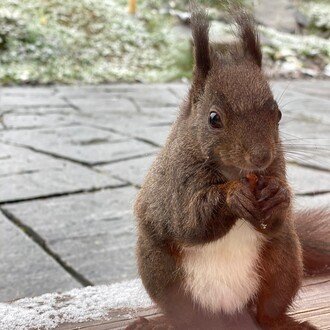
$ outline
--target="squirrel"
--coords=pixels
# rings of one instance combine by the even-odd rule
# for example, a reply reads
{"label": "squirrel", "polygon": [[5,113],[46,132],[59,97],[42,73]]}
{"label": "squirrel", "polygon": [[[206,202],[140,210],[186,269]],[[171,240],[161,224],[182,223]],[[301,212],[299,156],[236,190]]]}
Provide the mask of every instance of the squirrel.
{"label": "squirrel", "polygon": [[286,166],[284,149],[279,136],[279,125],[281,112],[262,70],[262,56],[259,38],[252,15],[241,8],[233,14],[238,30],[239,41],[237,47],[224,55],[213,48],[209,41],[209,23],[207,12],[196,6],[192,9],[191,22],[195,62],[191,86],[165,144],[150,169],[138,194],[134,209],[138,227],[137,255],[139,274],[150,297],[161,309],[166,319],[163,327],[141,317],[126,329],[234,329],[234,326],[219,326],[222,317],[235,319],[239,313],[246,313],[248,320],[244,329],[316,329],[310,322],[298,322],[287,314],[306,274],[327,271],[330,264],[328,211],[301,212],[295,213],[292,206],[293,195],[286,178]]}

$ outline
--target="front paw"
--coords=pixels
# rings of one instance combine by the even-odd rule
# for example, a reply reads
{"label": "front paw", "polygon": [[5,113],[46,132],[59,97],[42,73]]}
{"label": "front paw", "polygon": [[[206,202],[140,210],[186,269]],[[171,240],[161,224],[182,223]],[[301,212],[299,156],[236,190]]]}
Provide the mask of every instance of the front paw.
{"label": "front paw", "polygon": [[229,207],[233,213],[239,218],[243,218],[248,221],[254,226],[259,226],[260,213],[255,196],[254,195],[250,188],[249,183],[247,179],[243,178],[243,179],[236,181],[231,182],[230,187],[228,191],[226,200]]}
{"label": "front paw", "polygon": [[281,181],[275,177],[260,177],[258,184],[257,196],[256,196],[260,211],[261,215],[261,223],[260,225],[261,229],[271,229],[277,227],[281,222],[286,212],[290,205],[291,199],[291,192],[289,188],[286,183]]}

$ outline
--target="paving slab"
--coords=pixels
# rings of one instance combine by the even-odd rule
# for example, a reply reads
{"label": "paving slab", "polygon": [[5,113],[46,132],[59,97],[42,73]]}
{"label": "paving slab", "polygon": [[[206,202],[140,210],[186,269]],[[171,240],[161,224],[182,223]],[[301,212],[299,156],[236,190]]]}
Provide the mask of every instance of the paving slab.
{"label": "paving slab", "polygon": [[0,263],[1,267],[0,286],[0,301],[8,301],[24,297],[39,295],[48,292],[62,291],[74,288],[81,287],[80,283],[73,278],[21,230],[14,225],[0,213]]}
{"label": "paving slab", "polygon": [[[117,187],[129,183],[139,188],[156,154],[164,143],[172,122],[176,119],[179,104],[187,92],[188,84],[115,84],[113,85],[87,86],[20,87],[1,88],[0,111],[3,122],[0,127],[0,149],[0,203],[11,202],[0,206],[19,219],[23,224],[32,228],[45,240],[45,244],[66,263],[93,283],[109,283],[137,277],[134,253],[136,236],[132,205],[137,189],[133,187]],[[330,205],[330,159],[329,155],[330,147],[330,103],[328,82],[314,82],[296,81],[290,82],[287,88],[287,81],[273,82],[274,93],[283,110],[281,129],[288,151],[288,160],[298,163],[288,165],[288,176],[296,194],[318,195],[296,197],[296,207],[316,207]],[[38,283],[26,281],[31,294],[38,289]],[[22,279],[19,286],[24,287]]]}
{"label": "paving slab", "polygon": [[135,224],[132,213],[132,206],[137,190],[131,187],[105,190],[99,192],[74,195],[5,205],[4,209],[42,236],[48,246],[68,264],[81,274],[94,283],[109,283],[128,278],[133,278],[137,276],[134,251],[135,239]]}
{"label": "paving slab", "polygon": [[169,90],[171,91],[176,95],[177,95],[180,102],[186,97],[187,97],[190,86],[187,84],[181,83],[183,84],[173,84],[169,85]]}
{"label": "paving slab", "polygon": [[132,101],[126,98],[121,98],[109,95],[108,97],[100,97],[96,94],[97,95],[91,95],[95,97],[77,98],[79,99],[73,98],[74,99],[69,98],[69,102],[81,111],[89,113],[89,114],[106,112],[113,113],[122,113],[123,115],[126,113],[133,113],[137,112],[137,108]]}
{"label": "paving slab", "polygon": [[[170,126],[166,125],[163,125],[159,126],[142,126],[144,127],[139,126],[135,127],[134,130],[130,131],[129,134],[130,136],[155,144],[159,146],[163,146],[165,143],[170,130]],[[119,127],[118,131],[121,130]]]}
{"label": "paving slab", "polygon": [[2,107],[10,108],[20,106],[24,107],[39,106],[68,106],[68,103],[62,98],[58,96],[54,95],[42,95],[38,94],[22,93],[7,94],[1,93],[0,96],[0,103]]}
{"label": "paving slab", "polygon": [[313,165],[330,170],[330,125],[312,123],[300,120],[295,120],[285,124],[283,129],[281,129],[282,143],[288,159],[302,164]]}
{"label": "paving slab", "polygon": [[145,92],[137,91],[125,92],[125,97],[129,97],[134,100],[135,103],[140,107],[148,107],[163,106],[161,107],[170,106],[177,106],[180,98],[168,89],[151,89]]}
{"label": "paving slab", "polygon": [[83,166],[36,153],[26,149],[17,147],[2,145],[0,143],[0,202],[6,202],[48,196],[56,194],[72,193],[79,191],[97,189],[111,186],[114,187],[123,185],[122,182],[108,175],[96,172]]}
{"label": "paving slab", "polygon": [[148,115],[143,113],[133,114],[128,114],[124,116],[112,113],[102,114],[103,115],[94,114],[88,117],[79,117],[85,125],[103,129],[108,129],[127,137],[132,137],[146,140],[154,144],[162,145],[165,141],[169,131],[173,119],[168,115],[162,117],[155,115]]}
{"label": "paving slab", "polygon": [[53,127],[64,126],[74,126],[83,122],[80,117],[75,114],[69,113],[47,113],[49,112],[41,114],[27,113],[8,113],[3,115],[2,122],[7,129],[37,128]]}
{"label": "paving slab", "polygon": [[59,85],[55,86],[56,95],[67,98],[83,98],[87,95],[98,94],[107,94],[105,95],[113,94],[113,95],[117,94],[124,95],[129,92],[141,92],[146,93],[146,87],[147,85],[147,90],[151,92],[156,90],[160,91],[167,90],[172,90],[178,88],[187,87],[188,85],[182,82],[175,82],[171,83],[152,83],[148,84],[140,83],[122,83],[90,85]]}
{"label": "paving slab", "polygon": [[312,169],[294,165],[289,165],[287,169],[288,180],[291,185],[295,194],[315,194],[329,192],[330,194],[330,172],[320,171]]}
{"label": "paving slab", "polygon": [[61,161],[48,156],[37,154],[27,149],[4,144],[0,144],[0,177],[11,176],[16,174],[36,172],[42,170],[50,170],[54,168],[60,168]]}
{"label": "paving slab", "polygon": [[4,142],[17,144],[23,146],[27,146],[61,157],[83,163],[93,165],[101,163],[111,162],[134,157],[147,155],[156,152],[157,148],[151,145],[105,130],[84,126],[71,126],[64,127],[30,130],[18,130],[4,131],[0,132],[0,140]]}
{"label": "paving slab", "polygon": [[[329,123],[329,119],[328,115],[330,108],[330,100],[325,98],[318,97],[311,95],[298,92],[290,90],[283,91],[282,89],[278,90],[274,89],[275,100],[276,99],[283,114],[283,118],[284,120],[286,115],[290,118],[300,118],[298,117],[314,120],[316,121],[325,120],[324,124],[325,123]],[[278,95],[278,97],[275,96]]]}
{"label": "paving slab", "polygon": [[324,208],[330,210],[330,193],[326,193],[328,194],[323,194],[315,196],[296,196],[295,199],[295,205],[296,209],[315,209]]}
{"label": "paving slab", "polygon": [[20,96],[28,97],[31,95],[48,97],[56,94],[56,87],[48,86],[1,86],[0,93],[0,98],[2,94],[3,95]]}
{"label": "paving slab", "polygon": [[60,127],[40,129],[30,130],[8,130],[0,134],[0,139],[6,142],[17,143],[38,147],[42,147],[47,148],[54,144],[60,146],[71,145],[75,146],[84,145],[90,145],[94,143],[99,143],[104,141],[115,142],[125,140],[126,138],[122,136],[109,131],[108,131],[86,126],[75,125],[70,127]]}
{"label": "paving slab", "polygon": [[151,117],[158,117],[164,122],[171,124],[175,121],[179,112],[179,107],[178,105],[169,107],[171,106],[166,107],[156,106],[141,106],[140,108],[140,112],[147,115]]}
{"label": "paving slab", "polygon": [[279,89],[285,90],[285,89],[299,92],[304,94],[308,94],[314,96],[330,99],[329,86],[329,80],[317,80],[314,79],[310,80],[303,80],[285,81],[287,80],[277,81],[276,81],[271,84]]}
{"label": "paving slab", "polygon": [[138,86],[135,89],[134,86],[127,88],[123,87],[119,89],[112,89],[109,87],[106,92],[101,90],[100,93],[96,92],[83,95],[76,92],[70,95],[70,93],[66,92],[66,97],[69,102],[83,111],[90,111],[92,110],[100,112],[115,111],[128,112],[133,111],[138,111],[140,107],[168,106],[177,106],[179,99],[177,95],[167,88],[154,88],[150,85],[147,91]]}
{"label": "paving slab", "polygon": [[[56,85],[55,87],[56,95],[67,98],[67,97],[74,98],[82,98],[86,97],[86,95],[94,94],[95,93],[99,94],[100,93],[105,93],[107,89],[112,84],[98,84],[96,85]],[[114,84],[114,86],[120,86],[123,84]]]}
{"label": "paving slab", "polygon": [[309,118],[302,118],[297,117],[295,118],[290,118],[289,120],[285,120],[280,126],[280,128],[284,141],[287,142],[300,145],[305,146],[303,145],[316,146],[314,147],[325,145],[330,139],[330,134],[329,132],[330,128],[330,124],[326,123],[323,119],[316,120]]}
{"label": "paving slab", "polygon": [[155,155],[152,156],[144,157],[129,160],[100,166],[95,167],[102,172],[107,172],[114,176],[119,178],[124,181],[126,181],[136,186],[141,186],[143,182],[144,178],[148,171],[151,165],[155,158]]}
{"label": "paving slab", "polygon": [[[306,112],[286,113],[283,116],[283,123],[281,123],[280,128],[285,132],[292,133],[301,138],[301,140],[312,137],[316,138],[318,137],[314,134],[319,132],[322,134],[324,130],[329,129],[330,125],[330,121],[326,113],[323,113],[315,111],[311,113]],[[302,126],[299,132],[296,128],[296,131],[291,131],[297,127],[297,125],[302,125]],[[311,129],[312,126],[314,129],[314,133]],[[315,131],[316,127],[318,129]],[[328,138],[330,136],[325,136]]]}
{"label": "paving slab", "polygon": [[293,91],[286,91],[279,104],[283,104],[283,119],[280,125],[281,136],[287,153],[288,159],[303,165],[313,166],[325,169],[330,171],[330,100]]}
{"label": "paving slab", "polygon": [[136,235],[134,230],[136,226],[132,220],[132,215],[126,217],[122,216],[120,220],[110,222],[107,227],[107,232],[95,236],[91,235],[60,240],[51,244],[52,248],[69,264],[77,271],[82,274],[94,284],[105,284],[114,283],[129,279],[133,279],[138,277],[135,254]]}
{"label": "paving slab", "polygon": [[0,118],[4,118],[7,114],[36,115],[57,114],[73,114],[78,112],[78,110],[68,105],[69,106],[58,107],[60,106],[44,106],[22,107],[22,106],[10,108],[3,107],[0,103]]}

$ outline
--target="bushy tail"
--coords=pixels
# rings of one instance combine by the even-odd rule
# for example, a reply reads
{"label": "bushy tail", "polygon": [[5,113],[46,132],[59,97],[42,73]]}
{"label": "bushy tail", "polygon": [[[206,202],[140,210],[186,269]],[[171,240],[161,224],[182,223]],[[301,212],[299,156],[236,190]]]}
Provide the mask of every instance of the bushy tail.
{"label": "bushy tail", "polygon": [[310,275],[324,273],[330,273],[330,210],[320,209],[322,210],[312,210],[298,211],[295,215],[295,222],[298,235],[302,245],[304,265],[306,275]]}

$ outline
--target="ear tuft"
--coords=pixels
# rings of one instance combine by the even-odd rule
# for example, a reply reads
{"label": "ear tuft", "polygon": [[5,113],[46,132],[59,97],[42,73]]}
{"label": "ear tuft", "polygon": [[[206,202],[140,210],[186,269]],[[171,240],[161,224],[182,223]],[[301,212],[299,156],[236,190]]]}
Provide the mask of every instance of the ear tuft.
{"label": "ear tuft", "polygon": [[197,69],[201,75],[206,76],[211,67],[210,51],[209,46],[209,22],[207,14],[202,8],[198,7],[195,3],[191,3],[191,24],[192,34],[194,45],[195,69]]}
{"label": "ear tuft", "polygon": [[236,13],[234,13],[234,18],[236,23],[238,27],[238,35],[241,41],[242,47],[243,47],[244,55],[249,56],[261,69],[262,63],[262,55],[259,37],[254,19],[249,13],[241,9]]}
{"label": "ear tuft", "polygon": [[190,103],[196,103],[204,90],[206,80],[208,73],[211,68],[211,51],[209,43],[209,22],[207,13],[195,3],[190,3],[191,17],[191,27],[194,46],[194,56],[195,62],[193,74],[192,85],[190,92]]}

